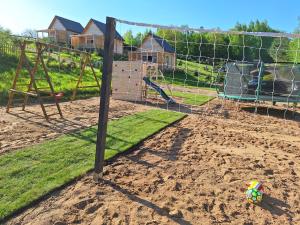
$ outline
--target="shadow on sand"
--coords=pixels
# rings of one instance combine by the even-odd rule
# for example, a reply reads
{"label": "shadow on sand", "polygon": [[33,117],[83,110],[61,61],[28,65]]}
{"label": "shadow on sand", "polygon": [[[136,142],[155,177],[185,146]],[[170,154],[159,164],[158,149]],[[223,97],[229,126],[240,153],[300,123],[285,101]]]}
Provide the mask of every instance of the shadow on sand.
{"label": "shadow on sand", "polygon": [[286,203],[283,201],[276,198],[269,196],[271,195],[264,194],[263,199],[263,201],[258,206],[262,208],[263,209],[267,210],[273,215],[279,216],[284,215],[286,215],[291,221],[292,219],[292,214],[290,211],[290,206]]}
{"label": "shadow on sand", "polygon": [[[300,122],[300,113],[292,111],[288,109],[281,109],[263,106],[258,106],[257,109],[256,113],[260,115],[266,115],[281,119],[293,120],[294,121]],[[246,106],[248,107],[241,107],[241,110],[252,113],[255,113],[256,108],[251,106]]]}
{"label": "shadow on sand", "polygon": [[162,208],[150,201],[142,198],[133,193],[130,192],[130,191],[123,188],[117,184],[112,182],[113,181],[106,180],[102,180],[103,184],[110,186],[114,190],[123,194],[129,199],[132,201],[136,202],[149,208],[153,210],[157,213],[162,216],[164,216],[173,221],[174,223],[182,225],[191,225],[191,223],[183,218],[184,217],[178,217],[170,215],[167,209]]}

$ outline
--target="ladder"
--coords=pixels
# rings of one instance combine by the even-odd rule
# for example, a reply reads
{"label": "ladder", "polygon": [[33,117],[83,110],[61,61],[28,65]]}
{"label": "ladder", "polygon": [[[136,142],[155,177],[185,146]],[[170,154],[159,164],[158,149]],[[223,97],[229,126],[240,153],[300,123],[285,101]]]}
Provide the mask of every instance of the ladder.
{"label": "ladder", "polygon": [[[93,88],[98,88],[100,94],[100,88],[101,90],[100,83],[97,77],[93,66],[91,60],[91,55],[87,53],[85,55],[84,53],[82,59],[83,63],[82,66],[81,66],[79,78],[77,81],[77,83],[75,89],[73,90],[73,94],[71,99],[72,101],[75,100],[78,89]],[[96,82],[96,85],[82,85],[82,79],[84,75],[85,70],[87,66],[90,66],[91,70],[92,70],[93,76]]]}
{"label": "ladder", "polygon": [[[48,121],[50,116],[56,115],[60,115],[61,118],[63,118],[62,112],[60,108],[59,103],[49,76],[47,68],[43,58],[43,52],[49,47],[45,44],[38,42],[35,43],[36,47],[36,55],[34,65],[32,69],[28,58],[26,54],[26,49],[27,41],[19,41],[20,52],[20,56],[14,79],[11,89],[9,89],[8,103],[7,105],[6,112],[8,113],[13,106],[15,94],[20,94],[23,98],[22,110],[24,111],[30,97],[36,98],[41,106],[44,117]],[[21,72],[24,66],[27,70],[29,75],[29,83],[27,84],[20,82],[21,76]],[[51,114],[47,114],[46,108],[51,106],[56,106],[57,113]],[[43,71],[42,75],[45,75],[40,78],[36,78],[37,72],[40,64]],[[50,104],[44,105],[44,99],[54,100],[54,104]],[[46,81],[47,86],[40,87],[38,81]],[[24,86],[25,86],[26,91],[18,88]]]}

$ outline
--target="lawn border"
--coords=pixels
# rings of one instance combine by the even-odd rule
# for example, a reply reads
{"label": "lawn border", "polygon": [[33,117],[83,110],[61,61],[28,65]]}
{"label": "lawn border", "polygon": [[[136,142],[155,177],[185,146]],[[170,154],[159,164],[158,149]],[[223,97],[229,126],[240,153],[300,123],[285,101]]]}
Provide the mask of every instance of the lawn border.
{"label": "lawn border", "polygon": [[[93,172],[93,168],[92,168],[85,173],[74,178],[62,185],[53,189],[47,193],[36,199],[27,205],[16,210],[12,213],[0,219],[0,224],[4,224],[15,217],[19,216],[22,213],[28,209],[40,203],[45,200],[49,199],[55,192],[59,192],[63,191],[63,189],[75,183],[87,175],[89,175]],[[168,124],[142,140],[128,149],[122,152],[118,153],[109,159],[105,160],[105,166],[109,165],[116,161],[118,157],[127,155],[135,151],[141,146],[143,145],[145,141],[152,138],[163,130],[169,127],[170,127],[184,119],[189,115],[182,112],[183,116],[182,117],[169,124]],[[59,137],[55,137],[57,138],[61,137],[60,135]],[[48,140],[52,140],[54,139],[50,139]]]}

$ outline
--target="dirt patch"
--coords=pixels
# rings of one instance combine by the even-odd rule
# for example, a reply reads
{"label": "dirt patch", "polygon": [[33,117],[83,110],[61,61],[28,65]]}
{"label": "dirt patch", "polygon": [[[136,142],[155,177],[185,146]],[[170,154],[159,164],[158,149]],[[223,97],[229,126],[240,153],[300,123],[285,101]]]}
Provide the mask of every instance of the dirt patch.
{"label": "dirt patch", "polygon": [[[234,111],[234,104],[229,104],[219,114],[220,104],[217,99],[211,103],[206,114],[191,115],[175,125],[166,129],[145,142],[139,149],[125,156],[120,157],[113,163],[105,167],[105,174],[103,183],[95,184],[90,174],[64,189],[56,192],[46,200],[31,208],[9,222],[9,224],[220,224],[300,224],[300,194],[299,190],[300,180],[300,132],[299,123],[295,121],[279,119],[275,117],[250,113],[246,111]],[[264,182],[266,194],[263,203],[259,206],[251,205],[246,202],[244,192],[248,183],[251,179],[257,179]]]}
{"label": "dirt patch", "polygon": [[[60,104],[64,118],[62,119],[58,116],[52,116],[48,123],[43,116],[40,106],[36,105],[27,107],[28,110],[24,111],[20,110],[20,108],[12,108],[9,115],[6,113],[4,107],[0,107],[0,154],[5,152],[41,142],[42,141],[48,139],[52,139],[60,135],[82,129],[97,124],[98,120],[99,99],[97,97],[84,100],[79,100],[72,102],[65,102]],[[118,118],[141,111],[146,110],[148,106],[134,104],[127,102],[115,100],[111,100],[109,118],[112,119]],[[47,107],[48,114],[52,114],[56,112],[54,107]]]}

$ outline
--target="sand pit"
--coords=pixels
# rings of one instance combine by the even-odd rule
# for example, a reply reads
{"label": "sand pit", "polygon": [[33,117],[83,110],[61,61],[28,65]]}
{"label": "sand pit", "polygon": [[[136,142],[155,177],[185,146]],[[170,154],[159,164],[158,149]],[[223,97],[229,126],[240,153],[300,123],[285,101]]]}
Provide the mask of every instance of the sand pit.
{"label": "sand pit", "polygon": [[[92,173],[87,175],[65,188],[54,193],[43,201],[27,210],[7,223],[10,224],[149,224],[300,224],[300,133],[299,122],[291,120],[285,121],[274,116],[255,115],[243,109],[238,112],[231,110],[226,110],[223,116],[215,114],[220,102],[216,100],[210,104],[211,111],[204,115],[190,115],[180,122],[162,131],[149,140],[145,141],[141,147],[125,156],[121,156],[105,168],[105,178],[102,184],[95,184],[92,178]],[[263,203],[259,206],[251,205],[246,202],[244,193],[248,181],[254,178],[263,181],[266,193]],[[91,124],[96,121],[90,118]],[[233,105],[227,105],[228,109]]]}
{"label": "sand pit", "polygon": [[[11,109],[10,114],[5,113],[5,107],[0,107],[0,154],[11,150],[18,149],[22,147],[38,143],[47,139],[52,139],[62,134],[72,132],[97,124],[98,120],[99,98],[93,98],[71,102],[65,102],[60,104],[63,112],[64,119],[62,119],[58,116],[52,116],[48,123],[43,116],[40,105],[29,106],[26,111],[22,111],[19,107]],[[114,119],[140,111],[147,110],[146,106],[134,104],[127,102],[115,100],[111,100],[109,118]],[[49,114],[55,113],[55,107],[50,107],[46,109]]]}

